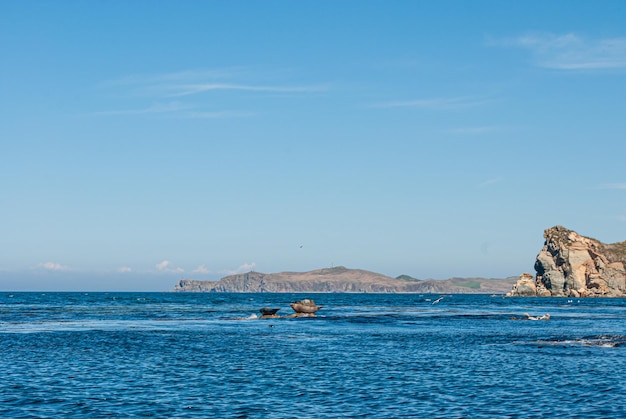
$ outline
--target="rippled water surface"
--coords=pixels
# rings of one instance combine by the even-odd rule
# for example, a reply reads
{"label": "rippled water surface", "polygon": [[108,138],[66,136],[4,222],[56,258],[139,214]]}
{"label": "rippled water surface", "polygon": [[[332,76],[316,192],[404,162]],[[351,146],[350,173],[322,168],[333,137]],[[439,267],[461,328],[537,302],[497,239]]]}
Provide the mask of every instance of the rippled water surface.
{"label": "rippled water surface", "polygon": [[[496,296],[447,295],[433,305],[441,295],[295,294],[60,293],[0,293],[0,361],[4,375],[0,381],[0,417],[237,417],[241,418],[396,417],[474,418],[487,417],[570,417],[591,418],[626,417],[626,299],[527,299]],[[278,314],[291,315],[290,302],[308,297],[325,306],[316,317],[243,320],[265,306],[281,308]],[[525,313],[537,316],[550,313],[550,321],[524,321]]]}

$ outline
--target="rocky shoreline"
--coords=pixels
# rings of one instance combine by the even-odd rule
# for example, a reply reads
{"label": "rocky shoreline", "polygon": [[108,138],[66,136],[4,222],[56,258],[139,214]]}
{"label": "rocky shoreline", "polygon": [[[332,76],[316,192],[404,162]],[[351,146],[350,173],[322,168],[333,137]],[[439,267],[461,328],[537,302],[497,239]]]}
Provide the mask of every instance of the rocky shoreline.
{"label": "rocky shoreline", "polygon": [[340,266],[304,272],[286,272],[267,274],[256,272],[228,276],[218,281],[201,281],[190,279],[182,279],[175,285],[174,292],[240,292],[312,293],[397,293],[484,294],[504,294],[511,289],[517,278],[497,279],[473,278],[453,278],[445,280],[418,280],[405,275],[395,278],[364,270],[346,268]]}
{"label": "rocky shoreline", "polygon": [[465,294],[502,294],[511,297],[519,296],[530,297],[566,297],[573,298],[596,297],[626,297],[626,242],[606,244],[592,238],[583,236],[562,226],[556,226],[544,230],[544,245],[537,256],[534,266],[536,274],[524,273],[517,278],[494,279],[480,278],[452,278],[444,280],[420,280],[404,275],[394,278],[381,274],[364,270],[351,269],[341,266],[304,272],[284,272],[267,274],[253,271],[243,274],[227,276],[217,281],[202,281],[191,279],[180,279],[174,288],[173,292],[221,292],[244,293],[270,292],[279,293],[412,293]]}

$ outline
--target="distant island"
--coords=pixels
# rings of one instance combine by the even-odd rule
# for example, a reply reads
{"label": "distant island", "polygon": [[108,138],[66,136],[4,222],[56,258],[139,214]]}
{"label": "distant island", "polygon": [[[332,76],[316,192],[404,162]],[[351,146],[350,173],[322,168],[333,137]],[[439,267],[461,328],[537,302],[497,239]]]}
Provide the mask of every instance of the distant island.
{"label": "distant island", "polygon": [[241,293],[250,292],[302,293],[420,293],[457,294],[505,294],[511,297],[566,297],[573,298],[596,297],[626,297],[626,241],[610,244],[606,244],[592,238],[583,236],[562,226],[555,226],[544,230],[545,243],[537,256],[534,266],[536,274],[524,273],[520,276],[501,279],[483,278],[452,278],[444,280],[420,280],[404,274],[395,278],[361,269],[351,269],[341,266],[304,272],[284,272],[267,274],[253,271],[243,274],[227,276],[217,281],[201,281],[190,279],[181,279],[174,287],[174,292],[230,292]]}
{"label": "distant island", "polygon": [[317,293],[427,293],[450,294],[504,294],[509,291],[516,282],[517,277],[502,279],[472,278],[454,278],[443,280],[420,280],[404,275],[394,278],[369,271],[338,266],[305,272],[284,272],[267,274],[253,271],[243,274],[227,276],[218,281],[201,281],[190,279],[182,279],[175,285],[174,292],[233,292],[240,293],[251,292],[300,293],[310,292]]}

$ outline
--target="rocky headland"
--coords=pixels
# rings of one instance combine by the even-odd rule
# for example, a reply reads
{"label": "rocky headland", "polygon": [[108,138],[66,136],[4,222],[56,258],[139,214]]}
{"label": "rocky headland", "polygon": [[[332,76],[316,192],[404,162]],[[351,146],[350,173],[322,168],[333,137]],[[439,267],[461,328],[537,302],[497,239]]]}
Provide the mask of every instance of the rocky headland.
{"label": "rocky headland", "polygon": [[453,278],[445,280],[419,280],[406,275],[395,278],[364,270],[346,268],[340,266],[304,272],[284,272],[267,274],[256,272],[227,276],[218,281],[201,281],[190,279],[181,279],[175,286],[174,291],[179,292],[256,292],[301,293],[309,292],[320,293],[464,293],[504,294],[511,289],[517,278],[499,279],[473,278]]}
{"label": "rocky headland", "polygon": [[536,272],[536,276],[528,273],[522,274],[511,291],[506,295],[510,296],[585,297],[626,297],[626,242],[605,244],[595,239],[583,236],[562,226],[555,226],[544,231],[545,242],[543,247],[537,256],[534,267]]}

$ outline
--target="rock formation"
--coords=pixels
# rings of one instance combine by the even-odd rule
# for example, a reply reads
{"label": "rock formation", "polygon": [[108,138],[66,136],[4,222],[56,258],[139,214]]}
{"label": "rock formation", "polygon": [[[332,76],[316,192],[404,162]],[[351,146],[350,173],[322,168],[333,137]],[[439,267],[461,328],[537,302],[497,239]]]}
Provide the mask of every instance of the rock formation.
{"label": "rock formation", "polygon": [[296,293],[305,292],[388,293],[494,293],[503,294],[507,292],[516,280],[514,279],[455,278],[446,280],[418,280],[404,275],[397,278],[393,278],[380,274],[363,270],[351,269],[340,266],[305,272],[287,272],[268,274],[256,272],[228,276],[218,281],[200,281],[189,279],[181,279],[176,285],[173,291],[184,292],[283,292]]}
{"label": "rock formation", "polygon": [[584,297],[626,297],[626,271],[624,266],[626,261],[626,242],[606,244],[594,239],[582,236],[573,231],[561,226],[556,226],[544,231],[545,244],[537,256],[534,268],[536,272],[535,278],[529,273],[522,274],[513,288],[507,295],[512,296],[543,296]]}

